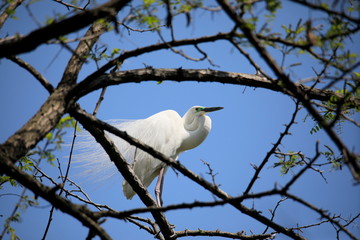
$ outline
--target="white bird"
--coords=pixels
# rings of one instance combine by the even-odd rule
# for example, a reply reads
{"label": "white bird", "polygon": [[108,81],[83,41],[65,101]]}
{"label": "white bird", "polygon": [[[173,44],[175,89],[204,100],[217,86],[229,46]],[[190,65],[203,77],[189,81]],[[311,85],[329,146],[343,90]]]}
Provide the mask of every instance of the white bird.
{"label": "white bird", "polygon": [[[206,115],[207,113],[223,109],[222,107],[211,107],[193,106],[182,117],[176,112],[172,110],[166,110],[155,114],[145,119],[123,122],[113,125],[121,130],[125,131],[131,136],[150,146],[163,154],[176,160],[181,152],[197,147],[204,141],[211,129],[211,119]],[[148,187],[158,175],[158,179],[155,189],[156,198],[158,206],[162,206],[162,190],[164,179],[164,174],[169,166],[145,152],[131,145],[118,137],[110,134],[111,138],[114,142],[121,154],[127,159],[134,171],[145,187]],[[94,150],[92,154],[86,154],[81,156],[82,161],[87,161],[90,166],[89,172],[100,171],[111,166],[106,153],[102,151]],[[127,199],[131,199],[136,193],[125,179],[122,184],[123,192]],[[91,147],[91,144],[86,144],[86,147]]]}

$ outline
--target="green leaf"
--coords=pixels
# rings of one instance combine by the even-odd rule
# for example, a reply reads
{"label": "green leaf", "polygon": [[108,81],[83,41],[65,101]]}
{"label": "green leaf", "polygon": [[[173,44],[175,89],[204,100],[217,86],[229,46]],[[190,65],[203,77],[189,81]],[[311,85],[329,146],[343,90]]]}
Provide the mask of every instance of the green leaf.
{"label": "green leaf", "polygon": [[15,14],[15,9],[12,9],[6,8],[5,11],[10,17],[11,15]]}
{"label": "green leaf", "polygon": [[114,48],[111,53],[110,59],[111,58],[115,58],[113,57],[117,55],[120,54],[120,49],[116,48]]}
{"label": "green leaf", "polygon": [[321,7],[328,10],[329,9],[329,5],[324,2],[322,2],[321,4],[320,2],[320,7]]}
{"label": "green leaf", "polygon": [[49,25],[55,22],[54,18],[47,18],[45,22],[46,25]]}
{"label": "green leaf", "polygon": [[281,1],[277,0],[266,0],[266,9],[272,13],[274,13],[279,9],[281,8]]}
{"label": "green leaf", "polygon": [[15,187],[19,185],[18,184],[17,181],[8,176],[0,176],[0,186],[5,183],[8,182],[9,182],[11,186]]}
{"label": "green leaf", "polygon": [[149,8],[154,2],[155,4],[155,0],[143,0],[144,6],[145,8]]}
{"label": "green leaf", "polygon": [[290,32],[291,34],[292,30],[284,25],[281,25],[281,29],[282,27],[288,35]]}
{"label": "green leaf", "polygon": [[58,36],[58,40],[62,42],[66,42],[68,39],[68,38],[64,36],[60,36],[59,38]]}
{"label": "green leaf", "polygon": [[48,140],[52,140],[51,139],[53,136],[52,132],[50,132],[44,137]]}

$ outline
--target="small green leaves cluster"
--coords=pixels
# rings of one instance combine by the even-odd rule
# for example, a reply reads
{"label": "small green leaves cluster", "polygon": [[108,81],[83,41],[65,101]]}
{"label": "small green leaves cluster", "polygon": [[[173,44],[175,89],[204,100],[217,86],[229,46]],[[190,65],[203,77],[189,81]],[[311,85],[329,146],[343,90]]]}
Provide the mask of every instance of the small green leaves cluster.
{"label": "small green leaves cluster", "polygon": [[105,52],[102,53],[100,59],[102,58],[106,60],[112,59],[118,55],[120,54],[120,49],[116,48],[114,48],[110,53],[110,55],[109,55]]}
{"label": "small green leaves cluster", "polygon": [[45,21],[45,25],[49,25],[55,22],[57,22],[65,19],[66,17],[67,16],[61,13],[53,13],[55,14],[51,17],[47,17]]}
{"label": "small green leaves cluster", "polygon": [[[285,34],[285,39],[294,41],[300,37],[300,34],[304,34],[306,30],[305,24],[304,26],[301,21],[300,20],[294,28],[292,25],[287,26],[283,25],[281,25],[281,28],[284,29],[286,36]],[[304,42],[303,40],[302,42]],[[299,44],[299,41],[298,42]]]}
{"label": "small green leaves cluster", "polygon": [[160,19],[157,15],[159,11],[160,2],[156,0],[143,0],[143,4],[133,9],[133,16],[135,16],[130,19],[130,22],[134,21],[136,22],[138,26],[151,29],[156,28],[160,26]]}
{"label": "small green leaves cluster", "polygon": [[321,152],[322,155],[324,156],[328,163],[330,163],[333,169],[341,169],[343,161],[342,162],[343,157],[341,156],[336,156],[334,150],[332,150],[332,148],[326,145],[324,145],[326,149],[326,150]]}
{"label": "small green leaves cluster", "polygon": [[12,19],[17,20],[19,19],[17,18],[19,17],[15,16],[15,9],[11,9],[7,8],[6,10],[5,8],[5,11]]}
{"label": "small green leaves cluster", "polygon": [[[336,117],[336,114],[332,111],[325,111],[325,112],[322,116],[325,121],[328,122],[334,121]],[[319,132],[323,127],[321,123],[316,123],[314,127],[310,129],[310,134],[313,134]],[[340,129],[341,125],[337,124],[336,124],[338,127],[338,131],[342,130]],[[343,120],[338,120],[337,123],[343,122]]]}
{"label": "small green leaves cluster", "polygon": [[[34,164],[34,160],[33,160],[28,156],[32,154],[31,153],[19,159],[18,164],[20,169],[27,172],[32,172],[33,170]],[[2,190],[3,186],[5,183],[9,183],[12,187],[16,187],[19,186],[17,182],[9,176],[3,175],[4,176],[0,176],[0,190]]]}
{"label": "small green leaves cluster", "polygon": [[[62,145],[64,142],[63,138],[66,132],[66,129],[75,127],[75,123],[74,119],[68,116],[61,119],[55,128],[45,136],[44,141],[40,144],[34,149],[30,151],[27,155],[18,160],[18,167],[23,171],[30,173],[34,172],[34,166],[38,164],[40,161],[44,160],[51,165],[54,165],[55,157],[55,151],[61,149]],[[8,183],[14,187],[19,185],[13,179],[8,176],[0,176],[0,189],[3,184]]]}
{"label": "small green leaves cluster", "polygon": [[[254,1],[240,0],[242,1],[238,1],[240,6],[240,14],[245,21],[246,27],[251,30],[255,32],[264,36],[268,34],[273,34],[274,32],[272,28],[272,24],[276,17],[277,12],[282,6],[282,2],[278,0]],[[263,39],[265,45],[269,45],[275,47],[274,42],[268,41]],[[246,41],[244,41],[244,46],[252,46]],[[260,18],[258,12],[260,8],[262,12]],[[265,17],[265,21],[259,21],[263,18],[261,17]]]}
{"label": "small green leaves cluster", "polygon": [[274,167],[281,167],[280,169],[280,173],[283,175],[287,174],[289,171],[289,170],[298,165],[303,165],[304,163],[302,160],[303,156],[300,152],[296,152],[290,151],[288,153],[284,154],[279,153],[274,155],[280,160],[278,162],[274,164]]}
{"label": "small green leaves cluster", "polygon": [[[166,20],[167,15],[167,11],[167,7],[165,1],[157,0],[143,0],[140,6],[133,7],[132,13],[133,17],[128,21],[130,22],[134,21],[139,27],[153,30],[160,31],[160,27],[166,24],[167,18]],[[170,7],[172,15],[175,16],[181,14],[185,14],[189,24],[190,19],[191,21],[190,12],[203,6],[203,0],[186,0],[188,1],[180,0],[170,0]]]}
{"label": "small green leaves cluster", "polygon": [[203,6],[203,0],[194,0],[188,1],[174,0],[176,1],[172,1],[172,10],[174,10],[176,14],[187,13],[195,9],[199,8]]}
{"label": "small green leaves cluster", "polygon": [[97,46],[95,46],[93,53],[90,54],[89,58],[96,61],[113,59],[121,53],[121,50],[117,48],[113,48],[110,53],[105,45],[99,47]]}
{"label": "small green leaves cluster", "polygon": [[[307,157],[302,153],[300,152],[288,151],[288,153],[284,153],[278,152],[275,153],[275,157],[278,158],[278,162],[274,163],[273,167],[280,167],[280,171],[281,175],[285,175],[289,173],[290,170],[297,166],[303,166],[304,164],[308,164],[307,161],[311,161],[311,159]],[[317,163],[310,167],[316,171],[321,173],[324,171],[319,169],[315,169],[314,167],[318,168],[327,165],[331,165],[331,168],[336,170],[338,169],[342,169],[343,159],[342,155],[337,156],[334,150],[328,145],[324,145],[325,150],[319,151],[319,156],[323,156],[318,161],[322,163]]]}
{"label": "small green leaves cluster", "polygon": [[[353,89],[350,91],[346,89],[342,89],[336,90],[334,95],[331,96],[329,100],[321,103],[321,107],[319,107],[319,112],[322,113],[322,117],[327,125],[330,123],[336,126],[338,131],[341,132],[341,125],[345,120],[344,116],[351,116],[356,112],[360,112],[360,106],[359,106],[348,100],[351,99],[359,99],[360,95],[360,90],[357,86],[352,86]],[[323,123],[316,122],[314,127],[310,131],[311,135],[318,132],[323,128]],[[309,114],[304,118],[305,122]]]}
{"label": "small green leaves cluster", "polygon": [[281,9],[281,1],[277,0],[266,0],[266,10],[267,10],[271,13],[273,14],[276,13],[277,10]]}
{"label": "small green leaves cluster", "polygon": [[[10,240],[20,240],[20,237],[16,235],[16,233],[15,229],[10,226],[8,226],[6,230],[6,234],[9,234],[10,236]],[[19,222],[20,217],[20,213],[17,213],[9,219],[12,222]]]}
{"label": "small green leaves cluster", "polygon": [[16,10],[10,7],[9,8],[9,4],[13,2],[15,0],[3,0],[1,6],[2,6],[1,9],[1,13],[3,13],[2,10],[3,7],[6,7],[4,11],[4,13],[6,13],[10,18],[14,20],[18,20],[18,18],[15,14]]}
{"label": "small green leaves cluster", "polygon": [[19,235],[18,237],[15,230],[11,225],[12,222],[21,222],[21,212],[19,211],[23,211],[32,206],[38,206],[38,201],[33,197],[22,195],[21,194],[20,199],[16,205],[15,210],[16,210],[12,215],[7,218],[4,224],[5,233],[9,235],[11,240],[20,240],[20,239]]}

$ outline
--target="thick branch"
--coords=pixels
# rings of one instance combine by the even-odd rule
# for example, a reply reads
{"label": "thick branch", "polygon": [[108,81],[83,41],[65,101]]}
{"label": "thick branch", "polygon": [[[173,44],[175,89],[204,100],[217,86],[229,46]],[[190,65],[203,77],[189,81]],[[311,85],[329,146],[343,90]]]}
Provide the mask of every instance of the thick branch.
{"label": "thick branch", "polygon": [[33,50],[42,44],[49,40],[74,32],[83,28],[98,19],[108,17],[108,16],[115,17],[118,11],[127,4],[130,0],[112,0],[102,5],[97,8],[87,11],[80,12],[76,15],[61,21],[38,29],[25,36],[12,38],[8,40],[3,41],[0,45],[0,58],[15,55]]}
{"label": "thick branch", "polygon": [[71,86],[64,86],[60,88],[57,88],[49,97],[34,116],[22,127],[14,134],[7,139],[4,143],[0,145],[0,161],[10,160],[15,163],[19,158],[23,156],[41,140],[43,139],[48,132],[54,128],[61,118],[67,111],[68,106],[73,103],[67,97],[70,91]]}
{"label": "thick branch", "polygon": [[234,233],[226,232],[218,230],[212,231],[197,229],[199,230],[191,230],[177,231],[176,233],[177,237],[198,236],[204,236],[229,238],[234,239],[251,240],[272,239],[277,235],[273,234],[247,235],[242,232]]}
{"label": "thick branch", "polygon": [[[275,82],[258,75],[252,74],[239,73],[219,71],[208,69],[166,69],[145,68],[139,69],[125,71],[121,71],[111,74],[102,75],[102,76],[94,80],[86,80],[78,84],[78,85],[74,90],[77,99],[95,90],[111,85],[116,85],[126,83],[137,83],[145,81],[162,81],[171,80],[181,82],[189,81],[208,82],[216,82],[221,83],[263,88],[283,93],[292,96],[294,95],[286,89]],[[302,89],[309,99],[314,99],[322,101],[329,101],[334,96],[338,99],[344,98],[343,96],[330,90],[323,90],[315,88],[311,88],[300,84],[296,86]],[[360,99],[351,98],[346,100],[345,100],[349,105],[360,106]]]}
{"label": "thick branch", "polygon": [[[73,99],[70,96],[71,90],[75,83],[79,72],[85,60],[84,56],[88,55],[93,45],[97,40],[101,33],[105,31],[104,23],[93,23],[84,36],[90,36],[95,34],[97,37],[80,41],[64,72],[62,79],[59,85],[52,93],[39,110],[28,122],[13,135],[7,139],[7,140],[4,144],[0,145],[0,159],[5,158],[10,159],[13,163],[23,156],[42,139],[43,139],[48,132],[56,126],[60,119],[67,111],[68,107],[74,103]],[[46,88],[50,91],[51,89]]]}
{"label": "thick branch", "polygon": [[75,51],[71,57],[66,67],[60,83],[60,85],[67,84],[74,84],[81,69],[94,44],[96,43],[102,33],[103,34],[107,29],[106,23],[100,22],[94,22],[89,28],[85,34],[84,39],[80,41]]}

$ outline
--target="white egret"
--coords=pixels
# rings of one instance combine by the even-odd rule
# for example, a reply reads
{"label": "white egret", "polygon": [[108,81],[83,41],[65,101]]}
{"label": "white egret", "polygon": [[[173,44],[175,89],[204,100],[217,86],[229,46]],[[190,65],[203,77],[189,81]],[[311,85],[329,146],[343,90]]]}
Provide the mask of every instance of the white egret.
{"label": "white egret", "polygon": [[[172,110],[166,110],[155,114],[145,119],[124,122],[113,124],[116,127],[126,132],[133,137],[152,147],[163,154],[176,160],[181,152],[197,147],[204,141],[211,129],[211,119],[205,114],[222,109],[222,107],[211,107],[193,106],[182,117],[176,112]],[[119,150],[131,165],[135,173],[145,187],[148,187],[154,179],[158,176],[155,192],[157,203],[160,207],[162,204],[162,190],[164,179],[164,175],[167,169],[167,165],[143,151],[131,145],[125,141],[115,136],[110,134],[110,136]],[[93,144],[88,143],[84,145],[87,148],[93,148],[92,153],[81,154],[81,161],[87,162],[90,167],[87,172],[100,172],[106,168],[113,167],[104,151],[98,151],[101,149],[95,149]],[[125,179],[122,184],[123,192],[127,199],[131,199],[136,194]]]}

